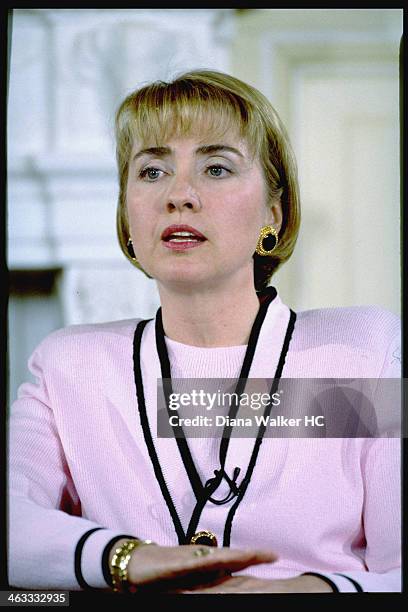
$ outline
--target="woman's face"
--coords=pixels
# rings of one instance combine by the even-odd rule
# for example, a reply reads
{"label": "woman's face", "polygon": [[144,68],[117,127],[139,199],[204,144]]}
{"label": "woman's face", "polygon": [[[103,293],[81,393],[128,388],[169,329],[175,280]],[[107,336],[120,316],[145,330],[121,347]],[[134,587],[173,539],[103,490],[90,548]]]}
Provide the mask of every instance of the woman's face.
{"label": "woman's face", "polygon": [[130,161],[126,195],[130,232],[137,259],[148,274],[164,285],[173,283],[188,289],[198,285],[204,289],[234,278],[244,280],[253,279],[253,256],[261,227],[272,223],[279,231],[282,218],[280,204],[268,205],[266,199],[267,188],[259,160],[253,160],[245,142],[232,132],[227,132],[221,139],[193,137],[178,137],[154,147],[134,143]]}

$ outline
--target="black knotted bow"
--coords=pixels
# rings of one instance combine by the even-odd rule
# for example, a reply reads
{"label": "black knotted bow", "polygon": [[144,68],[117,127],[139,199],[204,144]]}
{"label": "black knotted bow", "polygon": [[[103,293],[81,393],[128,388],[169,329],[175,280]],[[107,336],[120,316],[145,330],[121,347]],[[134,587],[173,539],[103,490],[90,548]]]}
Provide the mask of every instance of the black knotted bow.
{"label": "black knotted bow", "polygon": [[222,505],[229,502],[237,496],[240,490],[236,483],[238,477],[241,470],[239,467],[235,467],[234,470],[232,479],[230,478],[223,468],[219,470],[214,470],[215,477],[208,480],[205,484],[205,488],[211,487],[216,481],[221,482],[222,478],[225,478],[230,487],[230,491],[225,498],[221,500],[217,500],[211,497],[208,498],[213,504],[218,505]]}

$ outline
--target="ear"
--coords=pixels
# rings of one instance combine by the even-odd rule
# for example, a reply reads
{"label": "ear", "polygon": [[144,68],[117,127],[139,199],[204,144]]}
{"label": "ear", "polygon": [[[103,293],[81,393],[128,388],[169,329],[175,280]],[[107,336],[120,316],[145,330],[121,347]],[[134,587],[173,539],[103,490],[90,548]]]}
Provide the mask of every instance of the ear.
{"label": "ear", "polygon": [[265,225],[273,225],[279,234],[282,225],[283,217],[282,208],[281,204],[280,199],[272,201],[271,205],[267,208],[266,217],[266,221]]}

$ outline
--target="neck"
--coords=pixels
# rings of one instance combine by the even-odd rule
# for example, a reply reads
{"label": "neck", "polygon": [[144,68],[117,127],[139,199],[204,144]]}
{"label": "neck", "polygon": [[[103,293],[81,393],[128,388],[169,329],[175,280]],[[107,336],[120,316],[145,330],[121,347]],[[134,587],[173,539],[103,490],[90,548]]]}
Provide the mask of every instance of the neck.
{"label": "neck", "polygon": [[189,345],[205,347],[218,347],[246,345],[259,308],[259,301],[251,277],[250,282],[241,283],[233,287],[226,285],[209,289],[193,288],[183,291],[158,283],[162,311],[163,327],[166,336],[171,339]]}

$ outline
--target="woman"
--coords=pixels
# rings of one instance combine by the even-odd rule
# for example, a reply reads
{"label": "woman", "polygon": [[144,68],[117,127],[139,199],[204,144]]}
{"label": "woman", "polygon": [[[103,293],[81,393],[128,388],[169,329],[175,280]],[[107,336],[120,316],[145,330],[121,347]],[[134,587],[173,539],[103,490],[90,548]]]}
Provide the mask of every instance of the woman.
{"label": "woman", "polygon": [[246,379],[274,379],[275,389],[280,378],[398,378],[399,323],[395,316],[376,307],[316,310],[296,314],[283,304],[269,282],[274,271],[291,256],[299,228],[299,202],[295,163],[285,131],[271,105],[257,90],[228,75],[207,70],[185,73],[171,83],[152,83],[129,95],[117,112],[117,157],[119,174],[118,235],[124,255],[157,282],[161,306],[154,320],[75,326],[50,334],[35,351],[29,364],[39,383],[22,385],[12,411],[10,430],[10,533],[9,572],[11,585],[34,588],[142,590],[150,588],[170,592],[234,593],[399,591],[399,440],[390,438],[266,438],[261,425],[255,438],[239,438],[227,427],[222,438],[186,439],[176,424],[173,437],[157,437],[158,380],[164,379],[163,397],[168,401],[179,379],[238,378],[237,394],[244,391]]}

